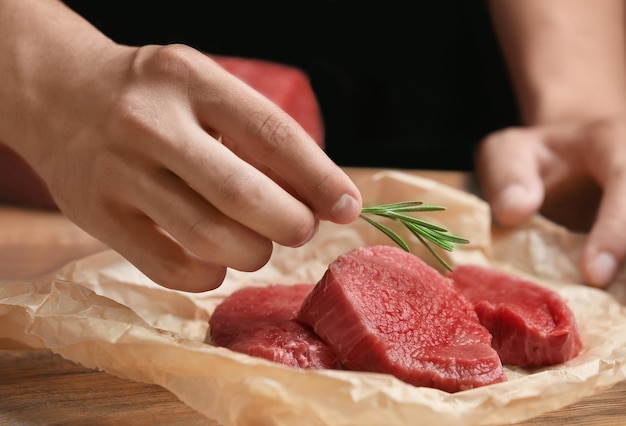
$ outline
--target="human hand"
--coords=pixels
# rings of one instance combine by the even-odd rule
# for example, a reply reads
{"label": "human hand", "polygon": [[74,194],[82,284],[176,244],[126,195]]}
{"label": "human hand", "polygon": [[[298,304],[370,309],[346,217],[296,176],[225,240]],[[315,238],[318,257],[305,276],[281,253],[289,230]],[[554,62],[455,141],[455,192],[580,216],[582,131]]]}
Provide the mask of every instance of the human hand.
{"label": "human hand", "polygon": [[590,231],[580,261],[580,271],[585,281],[592,286],[605,287],[613,280],[626,257],[626,149],[626,118],[620,118],[598,121],[583,126],[525,127],[504,129],[489,135],[482,141],[477,154],[476,172],[485,197],[490,204],[496,221],[504,225],[513,226],[540,212],[572,229]]}
{"label": "human hand", "polygon": [[348,224],[359,216],[361,201],[357,188],[295,121],[271,102],[225,71],[214,61],[198,51],[182,45],[134,48],[109,45],[99,53],[101,58],[76,70],[69,85],[56,80],[54,109],[44,120],[33,117],[31,128],[23,134],[18,150],[45,181],[59,209],[78,225],[120,253],[156,282],[168,287],[194,292],[212,289],[220,285],[228,268],[250,271],[258,269],[269,260],[274,242],[287,246],[301,246],[313,236],[319,219]]}

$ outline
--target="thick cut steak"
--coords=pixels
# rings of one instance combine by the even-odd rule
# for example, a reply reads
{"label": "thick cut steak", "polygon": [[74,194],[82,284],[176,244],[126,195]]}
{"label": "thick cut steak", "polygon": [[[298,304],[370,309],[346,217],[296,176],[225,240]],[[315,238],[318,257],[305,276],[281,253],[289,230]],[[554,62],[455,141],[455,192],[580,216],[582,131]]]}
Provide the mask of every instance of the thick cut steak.
{"label": "thick cut steak", "polygon": [[209,321],[209,341],[215,345],[228,348],[232,350],[298,368],[340,368],[337,358],[331,349],[314,333],[310,327],[296,320],[295,315],[304,299],[313,288],[313,284],[298,284],[296,285],[275,285],[264,287],[248,287],[237,290],[221,302],[216,308]]}
{"label": "thick cut steak", "polygon": [[526,367],[537,367],[561,363],[575,357],[579,352],[582,346],[575,318],[564,299],[555,292],[536,283],[491,268],[472,265],[456,266],[455,271],[447,275],[454,281],[455,285],[473,304],[480,321],[493,335],[492,345],[498,352],[504,364]]}
{"label": "thick cut steak", "polygon": [[469,389],[506,380],[499,357],[491,345],[491,335],[480,323],[471,303],[454,288],[452,281],[414,255],[393,246],[359,247],[339,257],[330,264],[323,277],[304,301],[297,317],[313,327],[316,333],[332,347],[341,362],[347,369],[391,374],[408,383],[418,386],[432,387],[451,392]]}

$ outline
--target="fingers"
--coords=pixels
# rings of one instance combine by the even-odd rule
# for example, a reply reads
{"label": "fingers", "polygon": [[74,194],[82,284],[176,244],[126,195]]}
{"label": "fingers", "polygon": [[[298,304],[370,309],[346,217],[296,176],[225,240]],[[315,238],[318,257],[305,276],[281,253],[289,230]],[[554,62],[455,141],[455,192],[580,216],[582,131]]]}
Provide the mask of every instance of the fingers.
{"label": "fingers", "polygon": [[181,179],[161,167],[147,166],[144,161],[127,155],[121,162],[114,157],[103,155],[96,179],[100,184],[84,197],[75,198],[92,212],[88,217],[81,216],[77,221],[83,228],[121,254],[155,282],[168,288],[195,292],[211,290],[218,287],[224,279],[227,267],[245,271],[256,271],[269,260],[272,250],[272,241],[218,211]]}
{"label": "fingers", "polygon": [[[240,158],[223,145],[212,138],[206,136],[201,129],[195,130],[190,125],[186,134],[182,135],[183,148],[178,156],[165,159],[167,168],[186,182],[199,194],[204,201],[215,208],[220,214],[266,238],[287,246],[299,246],[310,240],[317,228],[317,218],[308,206],[290,194],[266,175]],[[245,247],[251,251],[254,247]]]}
{"label": "fingers", "polygon": [[586,141],[585,158],[588,169],[603,188],[603,194],[602,199],[595,222],[589,234],[581,259],[581,271],[587,283],[594,286],[603,287],[607,285],[614,279],[626,256],[626,196],[626,129],[622,126],[600,124],[592,128]]}
{"label": "fingers", "polygon": [[264,237],[231,218],[224,215],[203,199],[196,192],[177,177],[168,171],[158,170],[151,179],[138,181],[141,186],[135,193],[134,202],[136,207],[142,211],[159,226],[166,231],[180,244],[195,255],[208,261],[243,271],[254,271],[260,268],[269,260],[272,250],[272,241]]}
{"label": "fingers", "polygon": [[117,251],[154,282],[168,288],[196,293],[215,289],[220,286],[226,276],[226,266],[207,261],[193,254],[184,248],[150,219],[142,213],[129,211],[117,211],[115,215],[108,215],[109,220],[106,224],[106,229],[102,227],[94,230],[94,235]]}
{"label": "fingers", "polygon": [[486,199],[490,203],[495,220],[501,224],[509,226],[516,225],[529,218],[538,211],[543,201],[544,195],[544,188],[541,176],[541,170],[542,156],[546,155],[541,148],[540,140],[541,136],[538,132],[526,129],[506,129],[489,135],[482,141],[476,160],[476,172]]}
{"label": "fingers", "polygon": [[[192,100],[204,127],[215,128],[219,130],[230,150],[261,170],[269,170],[284,181],[289,183],[302,203],[311,208],[320,219],[329,220],[339,223],[350,223],[358,217],[361,207],[361,196],[356,186],[337,165],[332,162],[300,125],[274,104],[248,87],[240,81],[228,75],[219,75],[219,80],[223,83],[218,87],[206,82],[210,90],[198,91]],[[217,80],[218,72],[212,75],[199,75],[198,79],[205,80],[209,77]],[[289,207],[295,210],[299,210],[292,201]],[[206,188],[197,188],[204,194]]]}

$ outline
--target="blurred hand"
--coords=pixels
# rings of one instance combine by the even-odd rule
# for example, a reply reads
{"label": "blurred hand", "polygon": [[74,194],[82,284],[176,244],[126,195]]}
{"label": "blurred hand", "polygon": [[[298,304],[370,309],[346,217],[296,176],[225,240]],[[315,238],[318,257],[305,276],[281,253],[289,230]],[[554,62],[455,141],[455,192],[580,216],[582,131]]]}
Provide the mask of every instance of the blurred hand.
{"label": "blurred hand", "polygon": [[580,126],[576,125],[547,127],[510,128],[490,134],[482,141],[477,154],[476,172],[486,199],[491,205],[495,220],[504,225],[517,225],[538,212],[574,230],[589,232],[580,265],[582,276],[589,285],[604,287],[612,281],[626,258],[626,116]]}

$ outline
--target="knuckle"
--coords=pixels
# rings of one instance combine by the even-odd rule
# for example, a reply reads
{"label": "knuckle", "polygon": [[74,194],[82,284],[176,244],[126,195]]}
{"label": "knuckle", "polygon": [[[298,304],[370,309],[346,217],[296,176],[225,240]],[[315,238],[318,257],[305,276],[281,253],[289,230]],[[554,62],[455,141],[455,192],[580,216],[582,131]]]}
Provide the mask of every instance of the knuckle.
{"label": "knuckle", "polygon": [[258,139],[262,142],[259,147],[263,154],[270,155],[276,152],[295,137],[295,131],[294,124],[289,117],[278,112],[274,112],[264,117],[258,130]]}
{"label": "knuckle", "polygon": [[499,151],[502,147],[513,146],[522,143],[528,144],[537,139],[537,134],[533,130],[512,126],[510,127],[504,128],[489,134],[482,140],[479,147],[480,149],[479,154],[490,153],[494,151]]}
{"label": "knuckle", "polygon": [[111,102],[105,116],[106,124],[110,134],[119,136],[131,134],[136,135],[148,132],[153,133],[163,131],[163,106],[156,102],[147,100],[146,94],[154,93],[157,87],[161,91],[172,91],[174,97],[186,95],[190,90],[190,86],[196,80],[192,77],[199,75],[203,68],[198,57],[199,53],[185,45],[172,44],[164,46],[147,46],[139,48],[135,58],[118,93],[113,94]]}
{"label": "knuckle", "polygon": [[505,140],[515,136],[519,130],[517,127],[507,127],[490,133],[483,139],[487,142],[495,143],[501,140]]}
{"label": "knuckle", "polygon": [[219,248],[213,241],[224,241],[228,236],[223,227],[219,226],[215,219],[206,218],[202,218],[194,224],[189,227],[184,239],[185,245],[192,251],[196,253],[210,253]]}
{"label": "knuckle", "polygon": [[254,178],[249,171],[243,170],[233,170],[221,180],[217,189],[217,198],[222,206],[229,205],[229,210],[238,210],[246,208],[260,198],[258,192],[260,189],[256,183]]}
{"label": "knuckle", "polygon": [[198,52],[183,44],[171,44],[162,46],[147,46],[139,49],[137,65],[134,71],[140,76],[154,76],[185,80],[196,70],[197,58]]}

